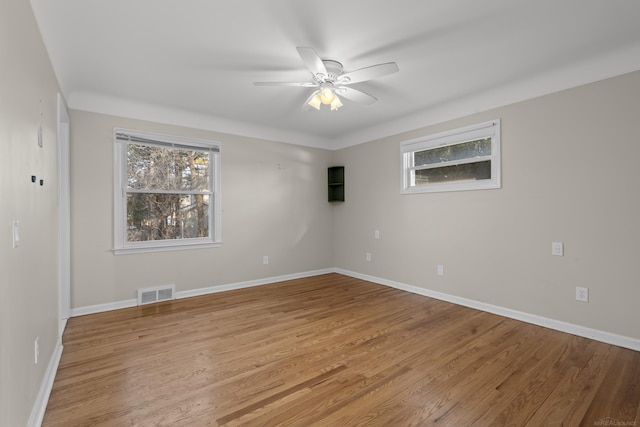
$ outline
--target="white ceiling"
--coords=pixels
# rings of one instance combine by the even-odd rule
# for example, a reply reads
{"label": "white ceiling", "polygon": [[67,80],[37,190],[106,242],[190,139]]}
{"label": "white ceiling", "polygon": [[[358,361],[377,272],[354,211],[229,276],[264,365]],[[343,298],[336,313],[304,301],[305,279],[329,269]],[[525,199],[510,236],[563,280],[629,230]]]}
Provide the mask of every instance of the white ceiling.
{"label": "white ceiling", "polygon": [[[324,148],[340,148],[571,87],[640,69],[640,1],[634,0],[332,0],[314,1],[292,0],[30,0],[60,85],[70,107],[79,109]],[[303,111],[300,107],[313,89],[298,87],[255,87],[253,81],[305,81],[311,78],[296,50],[297,45],[313,47],[322,58],[341,61],[346,71],[395,60],[400,72],[372,81],[352,85],[379,99],[370,107],[345,100],[340,111]]]}

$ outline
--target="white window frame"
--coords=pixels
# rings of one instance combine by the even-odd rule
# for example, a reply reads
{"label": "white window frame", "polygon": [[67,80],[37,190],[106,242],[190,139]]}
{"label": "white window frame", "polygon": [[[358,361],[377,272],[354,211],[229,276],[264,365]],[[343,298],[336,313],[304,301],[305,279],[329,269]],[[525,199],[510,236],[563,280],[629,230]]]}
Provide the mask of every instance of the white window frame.
{"label": "white window frame", "polygon": [[[113,250],[116,255],[125,254],[214,247],[221,247],[221,190],[220,179],[221,175],[220,160],[221,143],[204,140],[119,128],[114,128],[114,246]],[[174,240],[158,240],[138,242],[127,242],[127,143],[145,141],[151,145],[154,141],[160,145],[167,144],[209,151],[210,155],[209,163],[210,171],[209,175],[211,180],[210,189],[212,193],[210,196],[208,218],[209,222],[209,237],[189,238]],[[125,136],[130,136],[127,140]]]}
{"label": "white window frame", "polygon": [[[501,188],[501,144],[500,140],[501,128],[500,119],[491,121],[402,142],[400,146],[401,150],[401,194],[409,194],[456,191],[491,189]],[[489,160],[491,164],[491,178],[471,181],[447,182],[441,182],[417,186],[413,178],[417,169],[436,168],[477,162]],[[414,167],[413,160],[415,152],[459,144],[485,138],[491,138],[491,155],[479,157],[475,157],[434,164],[426,166]]]}

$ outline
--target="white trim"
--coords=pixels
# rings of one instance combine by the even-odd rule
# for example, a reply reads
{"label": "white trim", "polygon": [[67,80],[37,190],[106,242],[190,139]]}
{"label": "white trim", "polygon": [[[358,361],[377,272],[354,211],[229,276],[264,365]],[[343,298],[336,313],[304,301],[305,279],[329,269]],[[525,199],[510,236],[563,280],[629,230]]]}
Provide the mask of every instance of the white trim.
{"label": "white trim", "polygon": [[[113,253],[116,255],[135,254],[141,253],[160,252],[181,250],[185,250],[209,248],[217,248],[222,246],[222,242],[211,242],[209,241],[201,243],[176,241],[166,244],[159,244],[155,246],[148,245],[143,247],[138,247],[132,246],[123,248],[113,249]],[[163,241],[155,241],[158,242],[165,242]]]}
{"label": "white trim", "polygon": [[333,270],[337,273],[391,287],[424,296],[487,312],[532,324],[567,333],[638,351],[640,351],[640,340],[633,338],[549,318],[481,302],[414,286],[390,280],[337,268]]}
{"label": "white trim", "polygon": [[37,427],[41,426],[44,417],[50,394],[52,389],[63,350],[63,346],[60,337],[57,342],[56,347],[50,359],[30,415],[27,425],[29,427]]}
{"label": "white trim", "polygon": [[74,308],[71,309],[71,317],[75,317],[109,311],[133,307],[137,306],[137,299],[131,299],[109,303],[100,304],[82,307]]}
{"label": "white trim", "polygon": [[58,333],[61,337],[70,314],[70,267],[71,263],[70,234],[71,227],[70,222],[70,203],[71,199],[70,190],[70,119],[62,95],[58,92],[57,97],[57,145],[58,167],[58,231],[59,235],[58,244],[58,303],[59,313]]}
{"label": "white trim", "polygon": [[[175,292],[175,298],[178,299],[204,295],[232,290],[264,285],[284,281],[316,276],[336,272],[333,268],[302,272],[253,280],[190,290]],[[71,317],[74,317],[114,310],[133,307],[137,306],[137,299],[130,299],[122,301],[75,308],[71,309]]]}

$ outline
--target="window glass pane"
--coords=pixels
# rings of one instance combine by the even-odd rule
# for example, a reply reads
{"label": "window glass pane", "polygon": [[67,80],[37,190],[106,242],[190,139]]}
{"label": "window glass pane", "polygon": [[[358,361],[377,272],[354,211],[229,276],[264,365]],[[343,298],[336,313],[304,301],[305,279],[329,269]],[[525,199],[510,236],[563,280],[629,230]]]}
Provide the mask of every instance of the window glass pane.
{"label": "window glass pane", "polygon": [[180,186],[179,190],[200,191],[208,191],[209,187],[209,152],[203,151],[175,150],[176,165],[179,165]]}
{"label": "window glass pane", "polygon": [[487,160],[481,162],[447,166],[436,168],[419,170],[415,171],[415,186],[421,186],[436,183],[469,181],[491,179],[491,161]]}
{"label": "window glass pane", "polygon": [[127,149],[127,159],[128,189],[136,189],[194,191],[209,191],[209,151],[195,151],[184,149],[174,149],[169,147],[128,144]]}
{"label": "window glass pane", "polygon": [[487,156],[491,155],[491,138],[486,138],[453,145],[414,152],[414,165],[419,166],[471,158],[482,156]]}
{"label": "window glass pane", "polygon": [[169,240],[204,237],[209,237],[209,195],[197,194],[188,195],[172,194],[161,194],[136,193],[127,195],[127,242],[135,242],[161,240]]}

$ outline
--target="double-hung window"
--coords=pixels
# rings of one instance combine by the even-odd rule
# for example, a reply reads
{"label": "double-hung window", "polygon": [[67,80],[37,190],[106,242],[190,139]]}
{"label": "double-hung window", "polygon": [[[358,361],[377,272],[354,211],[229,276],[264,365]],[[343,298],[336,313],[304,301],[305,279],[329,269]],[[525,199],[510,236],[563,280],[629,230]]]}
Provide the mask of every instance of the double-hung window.
{"label": "double-hung window", "polygon": [[417,193],[501,188],[500,141],[500,120],[493,121],[403,142],[401,146],[402,170],[402,183],[401,192],[405,194]]}
{"label": "double-hung window", "polygon": [[216,246],[220,245],[220,145],[214,142],[115,128],[114,133],[115,146],[114,219],[114,250],[116,254],[134,252],[142,252]]}

